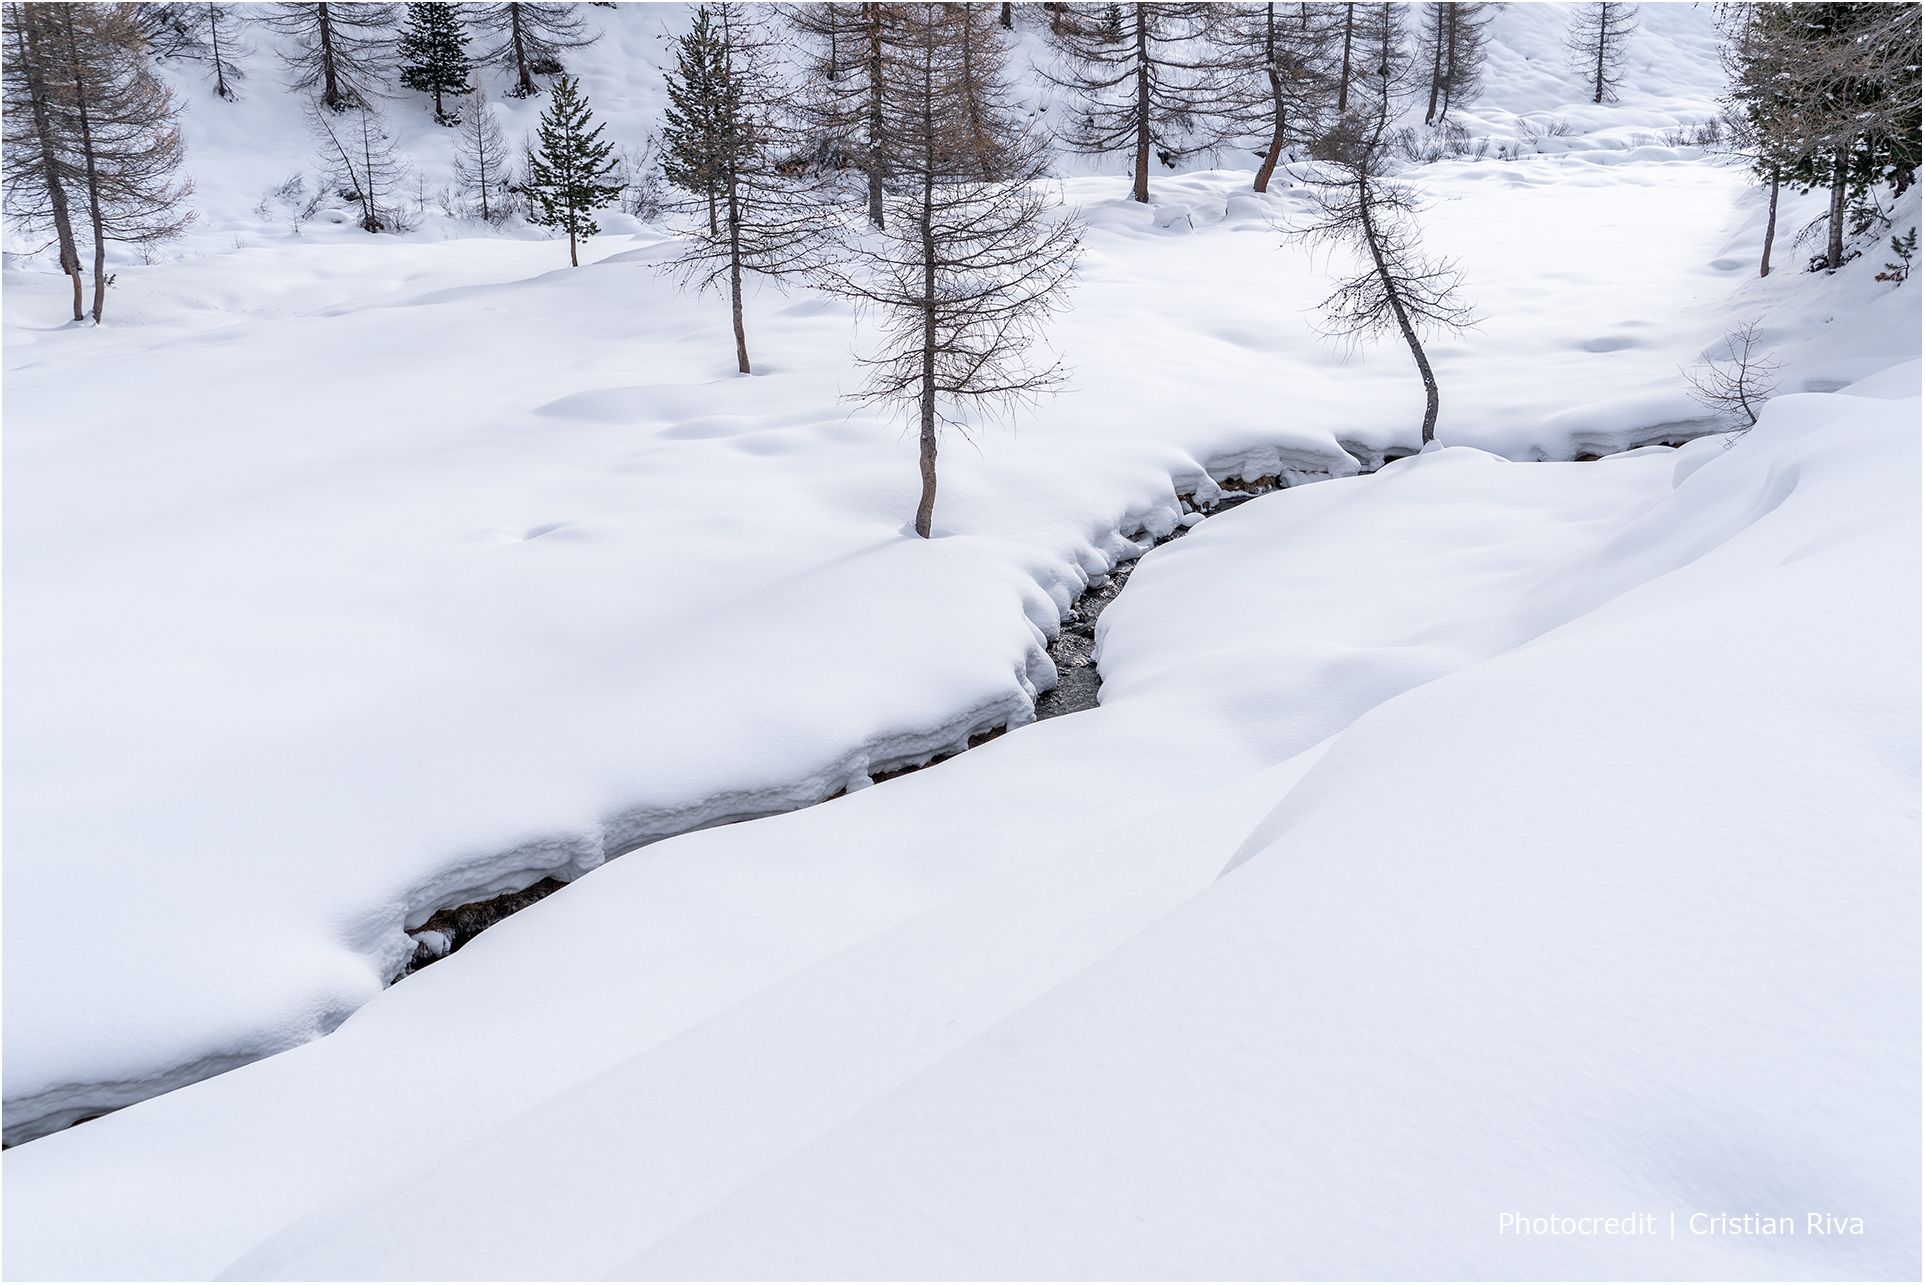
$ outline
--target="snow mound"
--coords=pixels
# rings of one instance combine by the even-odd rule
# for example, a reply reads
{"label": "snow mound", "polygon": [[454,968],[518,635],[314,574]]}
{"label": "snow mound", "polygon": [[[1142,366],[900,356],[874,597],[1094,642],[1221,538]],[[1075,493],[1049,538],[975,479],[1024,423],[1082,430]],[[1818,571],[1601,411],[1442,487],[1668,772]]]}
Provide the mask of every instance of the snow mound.
{"label": "snow mound", "polygon": [[[1918,1274],[1918,401],[1803,394],[1776,398],[1756,431],[1598,464],[1521,464],[1460,446],[1250,502],[1150,555],[1102,620],[1103,706],[1017,731],[948,764],[804,812],[673,839],[588,875],[368,1004],[331,1037],[8,1153],[8,1271],[29,1277],[426,1278],[1910,1278]],[[1517,1235],[1533,1219],[1650,1217],[1651,1235]],[[1699,1235],[1712,1215],[1790,1217],[1795,1235]],[[1861,1219],[1861,1234],[1812,1234],[1813,1214]]]}

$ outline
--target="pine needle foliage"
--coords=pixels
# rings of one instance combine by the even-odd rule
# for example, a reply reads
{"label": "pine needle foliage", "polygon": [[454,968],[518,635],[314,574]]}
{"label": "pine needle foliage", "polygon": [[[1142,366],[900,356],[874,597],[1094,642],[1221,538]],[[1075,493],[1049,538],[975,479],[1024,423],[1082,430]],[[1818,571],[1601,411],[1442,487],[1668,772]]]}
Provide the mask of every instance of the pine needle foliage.
{"label": "pine needle foliage", "polygon": [[729,152],[743,144],[730,137],[732,125],[741,117],[741,91],[731,76],[728,44],[714,26],[709,8],[700,6],[690,31],[678,38],[676,69],[667,75],[668,106],[662,136],[664,176],[670,184],[706,202],[710,235],[719,231],[718,203]]}
{"label": "pine needle foliage", "polygon": [[542,114],[537,131],[537,146],[528,153],[528,172],[521,189],[529,201],[529,221],[539,226],[558,228],[569,236],[571,266],[579,266],[578,240],[600,233],[592,213],[620,196],[621,185],[604,181],[617,169],[612,143],[600,140],[604,125],[593,123],[591,109],[576,80],[564,75],[556,80],[548,109]]}
{"label": "pine needle foliage", "polygon": [[1911,184],[1920,161],[1920,7],[1913,3],[1793,3],[1725,5],[1726,65],[1732,74],[1731,113],[1757,151],[1759,162],[1798,192],[1830,187],[1827,249],[1819,266],[1833,270],[1844,264],[1848,199],[1884,182],[1900,193]]}
{"label": "pine needle foliage", "polygon": [[458,124],[458,116],[444,109],[443,94],[467,94],[472,67],[465,50],[466,36],[455,4],[441,3],[408,3],[407,23],[400,40],[399,51],[402,62],[400,81],[404,88],[433,95],[435,122],[447,126]]}
{"label": "pine needle foliage", "polygon": [[691,289],[724,288],[730,301],[739,373],[751,373],[743,303],[744,273],[779,279],[812,269],[829,215],[808,177],[783,171],[776,158],[786,152],[794,134],[782,109],[786,86],[773,70],[781,54],[752,10],[725,5],[716,10],[699,7],[690,30],[679,38],[677,68],[668,74],[669,109],[663,136],[663,173],[670,183],[693,197],[694,226],[683,229],[682,251],[670,265]]}

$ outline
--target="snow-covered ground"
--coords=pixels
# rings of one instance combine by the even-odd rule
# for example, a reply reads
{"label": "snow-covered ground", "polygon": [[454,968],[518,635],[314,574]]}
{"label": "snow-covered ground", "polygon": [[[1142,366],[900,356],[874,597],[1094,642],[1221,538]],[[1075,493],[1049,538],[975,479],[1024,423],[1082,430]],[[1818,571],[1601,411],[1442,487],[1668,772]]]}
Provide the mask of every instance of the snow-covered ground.
{"label": "snow-covered ground", "polygon": [[[10,1153],[7,1270],[18,1277],[449,1278],[1902,1277],[1918,1272],[1916,714],[1917,364],[1843,394],[1780,397],[1753,434],[1591,464],[1526,465],[1460,447],[1248,504],[1148,557],[1105,620],[1103,707],[1010,735],[942,767],[800,813],[674,839],[601,868],[380,996],[329,1037]],[[1506,1236],[1503,1216],[1655,1217],[1653,1236]],[[1698,1214],[1791,1216],[1794,1236],[1690,1235]],[[1861,1219],[1864,1235],[1808,1236],[1809,1212]]]}
{"label": "snow-covered ground", "polygon": [[[1309,326],[1334,266],[1283,236],[1309,199],[1284,177],[1257,198],[1243,169],[1172,172],[1136,207],[1119,179],[1071,165],[1061,188],[1091,224],[1074,308],[1052,332],[1074,386],[1018,424],[945,445],[935,541],[910,536],[914,441],[845,401],[862,332],[834,300],[761,290],[748,307],[755,377],[735,376],[725,310],[665,282],[666,234],[615,215],[575,271],[556,242],[435,219],[398,239],[312,222],[295,238],[251,209],[305,152],[264,53],[239,106],[200,96],[191,121],[205,220],[178,262],[121,267],[104,329],[60,327],[63,282],[32,264],[5,273],[9,760],[5,933],[6,1103],[14,1137],[134,1101],[142,1104],[7,1154],[9,1277],[1152,1276],[1917,1276],[1917,287],[1875,284],[1872,254],[1830,278],[1755,271],[1764,211],[1739,171],[1645,137],[1713,114],[1718,79],[1708,6],[1652,5],[1622,103],[1580,104],[1555,47],[1569,6],[1514,4],[1499,15],[1487,94],[1464,121],[1542,151],[1421,166],[1426,244],[1462,261],[1482,326],[1435,348],[1447,449],[1350,477],[1414,445],[1422,392],[1400,347],[1336,350]],[[1231,475],[1301,484],[1223,515],[1148,558],[1102,622],[1103,708],[1019,731],[934,770],[865,789],[869,775],[1026,721],[1066,604]],[[1760,430],[1586,464],[1545,463],[1708,432],[1678,369],[1751,320],[1787,369]],[[592,102],[634,138],[655,123],[660,44],[681,6],[623,6],[579,65]],[[432,910],[559,873],[575,884],[386,991]],[[1678,1238],[1500,1235],[1501,1216],[1679,1215]],[[1795,1237],[1698,1237],[1694,1213],[1795,1215]],[[619,851],[708,824],[804,806],[853,787],[823,807]],[[1865,1235],[1809,1236],[1808,1212],[1864,1219]],[[445,133],[418,122],[406,136],[428,177]]]}

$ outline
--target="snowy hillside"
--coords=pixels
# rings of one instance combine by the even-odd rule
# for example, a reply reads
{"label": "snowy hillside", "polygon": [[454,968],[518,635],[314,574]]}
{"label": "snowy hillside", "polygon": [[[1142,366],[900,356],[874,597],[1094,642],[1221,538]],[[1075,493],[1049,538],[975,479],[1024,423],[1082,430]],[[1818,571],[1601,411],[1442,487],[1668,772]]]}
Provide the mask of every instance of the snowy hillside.
{"label": "snowy hillside", "polygon": [[[915,441],[848,400],[865,331],[839,299],[760,287],[747,303],[755,376],[736,376],[726,306],[674,290],[671,230],[611,212],[573,270],[562,241],[435,213],[449,141],[412,94],[389,108],[421,176],[417,229],[379,237],[322,214],[295,231],[267,192],[314,160],[264,34],[234,104],[179,67],[201,221],[157,263],[121,262],[102,328],[62,325],[66,280],[14,241],[4,276],[9,761],[4,968],[8,1278],[1908,1277],[1919,1273],[1917,761],[1919,290],[1876,282],[1873,254],[1819,277],[1786,244],[1823,198],[1785,198],[1778,273],[1756,277],[1765,212],[1743,171],[1671,136],[1715,115],[1721,84],[1710,5],[1648,4],[1621,101],[1594,107],[1562,66],[1567,5],[1516,3],[1496,17],[1486,91],[1461,120],[1504,150],[1412,166],[1427,246],[1460,262],[1480,326],[1436,347],[1442,446],[1415,456],[1423,393],[1400,346],[1337,347],[1312,326],[1339,263],[1287,236],[1313,209],[1298,161],[1259,196],[1235,154],[1159,173],[1143,207],[1112,165],[1066,159],[1056,186],[1089,224],[1073,307],[1050,331],[1072,386],[1005,427],[945,439],[936,540],[914,538]],[[689,7],[621,4],[570,65],[617,141],[636,145],[661,122],[663,52]],[[1101,709],[1032,725],[1055,638],[1078,594],[1180,527],[1100,621]],[[1679,370],[1750,321],[1785,369],[1762,426],[1734,440],[1690,396]],[[396,985],[431,914],[554,876],[570,885]],[[1500,1235],[1498,1218],[1631,1214],[1658,1218],[1652,1237]],[[1698,1236],[1692,1214],[1795,1214],[1796,1236]],[[901,780],[871,781],[1006,727],[1011,734]],[[1023,100],[1046,119],[1062,92],[1025,70]],[[1201,521],[1226,486],[1282,490]],[[514,136],[542,109],[491,88]],[[1810,1235],[1810,1211],[1861,1220],[1861,1234]]]}

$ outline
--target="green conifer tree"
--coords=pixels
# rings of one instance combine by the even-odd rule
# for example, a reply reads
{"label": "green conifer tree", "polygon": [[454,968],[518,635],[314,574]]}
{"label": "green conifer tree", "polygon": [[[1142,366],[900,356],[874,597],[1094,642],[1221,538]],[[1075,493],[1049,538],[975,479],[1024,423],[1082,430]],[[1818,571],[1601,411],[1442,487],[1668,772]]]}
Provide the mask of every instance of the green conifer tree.
{"label": "green conifer tree", "polygon": [[718,233],[718,200],[726,167],[726,139],[740,104],[728,73],[727,48],[712,29],[709,9],[700,7],[691,30],[679,38],[678,68],[667,75],[667,91],[670,99],[663,135],[663,173],[668,182],[706,201],[710,234]]}
{"label": "green conifer tree", "polygon": [[592,112],[574,77],[562,76],[555,82],[550,106],[541,117],[537,132],[538,146],[528,154],[528,175],[521,189],[529,199],[529,221],[537,225],[564,229],[569,235],[571,266],[579,266],[577,241],[600,232],[591,212],[618,197],[622,186],[602,181],[618,166],[611,156],[613,144],[599,140],[604,126],[592,123]]}
{"label": "green conifer tree", "polygon": [[467,94],[472,66],[465,50],[466,35],[459,19],[456,5],[449,3],[408,3],[407,25],[399,43],[403,64],[400,76],[403,87],[433,95],[436,123],[451,126],[458,123],[458,116],[444,111],[442,94]]}

